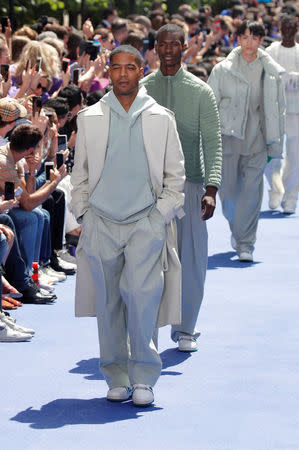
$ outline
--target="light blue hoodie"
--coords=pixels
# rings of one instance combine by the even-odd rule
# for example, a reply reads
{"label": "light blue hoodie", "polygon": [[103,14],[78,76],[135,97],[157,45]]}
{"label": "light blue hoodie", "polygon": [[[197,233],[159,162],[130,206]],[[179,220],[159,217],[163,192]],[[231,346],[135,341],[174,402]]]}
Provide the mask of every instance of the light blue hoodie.
{"label": "light blue hoodie", "polygon": [[100,100],[110,106],[110,125],[106,156],[104,168],[99,182],[91,196],[89,202],[97,215],[115,223],[129,223],[134,222],[148,215],[155,205],[156,200],[151,183],[146,153],[143,140],[141,113],[155,103],[154,99],[146,94],[146,90],[141,88],[127,113],[114,94],[113,89]]}

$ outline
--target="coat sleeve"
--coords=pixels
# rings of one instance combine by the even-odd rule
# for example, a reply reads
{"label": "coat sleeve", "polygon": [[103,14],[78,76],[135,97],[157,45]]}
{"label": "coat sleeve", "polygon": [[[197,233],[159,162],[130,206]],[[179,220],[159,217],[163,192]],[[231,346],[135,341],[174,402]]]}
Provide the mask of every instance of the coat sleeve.
{"label": "coat sleeve", "polygon": [[75,150],[75,156],[74,165],[72,170],[71,181],[73,188],[72,190],[71,209],[79,223],[82,221],[80,220],[88,208],[89,191],[88,176],[88,161],[85,135],[84,122],[84,117],[82,113],[78,115],[77,121],[78,129]]}
{"label": "coat sleeve", "polygon": [[286,107],[285,90],[283,84],[282,78],[283,77],[279,76],[277,82],[277,103],[278,107],[279,125],[279,133],[280,137],[279,142],[270,143],[267,147],[267,152],[269,157],[276,158],[281,158],[282,156],[283,150],[284,136],[286,132]]}
{"label": "coat sleeve", "polygon": [[184,194],[183,192],[185,179],[184,158],[178,134],[174,117],[169,115],[166,148],[164,160],[163,189],[157,201],[157,208],[164,218],[166,225],[176,216],[180,218],[184,216],[184,213],[182,207],[184,203]]}
{"label": "coat sleeve", "polygon": [[204,159],[205,177],[205,186],[214,186],[219,188],[221,182],[222,160],[222,146],[220,122],[216,99],[212,89],[208,85],[201,95],[202,101],[199,110],[199,118],[201,138]]}

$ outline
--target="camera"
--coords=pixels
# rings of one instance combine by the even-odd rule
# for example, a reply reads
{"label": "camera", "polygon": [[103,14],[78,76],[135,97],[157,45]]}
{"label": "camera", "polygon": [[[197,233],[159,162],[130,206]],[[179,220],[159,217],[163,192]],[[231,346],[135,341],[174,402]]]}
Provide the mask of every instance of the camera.
{"label": "camera", "polygon": [[92,41],[86,40],[88,41],[81,41],[79,45],[79,55],[80,57],[83,53],[84,52],[89,55],[90,55],[90,60],[95,60],[99,54],[100,52],[100,42],[94,43],[96,42]]}

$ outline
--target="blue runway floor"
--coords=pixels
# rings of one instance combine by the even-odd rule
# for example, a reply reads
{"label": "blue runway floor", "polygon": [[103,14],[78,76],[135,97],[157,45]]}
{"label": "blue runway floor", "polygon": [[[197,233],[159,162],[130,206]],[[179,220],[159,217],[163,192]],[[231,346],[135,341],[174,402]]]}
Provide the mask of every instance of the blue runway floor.
{"label": "blue runway floor", "polygon": [[278,211],[268,211],[265,199],[259,225],[254,264],[239,263],[231,247],[228,227],[221,214],[219,201],[216,214],[209,224],[209,266],[206,285],[206,293],[198,323],[201,334],[198,352],[191,355],[178,352],[169,337],[169,326],[160,331],[160,350],[163,362],[162,374],[155,388],[155,405],[146,409],[135,408],[131,403],[115,404],[105,401],[107,387],[98,369],[98,348],[96,322],[93,318],[76,319],[73,314],[74,276],[56,287],[58,299],[55,305],[25,306],[12,314],[21,325],[36,328],[36,336],[28,343],[0,344],[1,363],[0,426],[0,450],[165,450],[257,450],[299,450],[299,215],[285,216]]}

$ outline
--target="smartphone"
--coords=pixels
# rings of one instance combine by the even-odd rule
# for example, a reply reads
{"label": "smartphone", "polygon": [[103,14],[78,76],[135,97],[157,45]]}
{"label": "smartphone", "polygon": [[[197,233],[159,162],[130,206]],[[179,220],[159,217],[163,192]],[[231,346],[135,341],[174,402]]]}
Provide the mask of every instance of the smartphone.
{"label": "smartphone", "polygon": [[22,194],[23,190],[21,187],[18,187],[15,192],[15,197],[20,196]]}
{"label": "smartphone", "polygon": [[14,190],[15,185],[14,182],[10,182],[6,181],[5,183],[4,196],[4,200],[9,200],[14,199],[15,195]]}
{"label": "smartphone", "polygon": [[1,64],[1,74],[3,78],[4,82],[7,82],[8,81],[9,73],[9,65],[7,64]]}
{"label": "smartphone", "polygon": [[143,39],[142,44],[143,42],[143,49],[142,49],[144,53],[149,49],[149,39]]}
{"label": "smartphone", "polygon": [[56,161],[57,169],[59,169],[64,163],[64,157],[63,153],[56,153]]}
{"label": "smartphone", "polygon": [[30,61],[30,60],[27,60],[26,65],[26,69],[25,67],[26,73],[29,67]]}
{"label": "smartphone", "polygon": [[78,68],[76,69],[74,69],[73,74],[73,84],[78,85],[79,76],[80,74],[80,69]]}
{"label": "smartphone", "polygon": [[6,32],[5,31],[5,28],[8,27],[8,17],[2,17],[1,19],[2,33]]}
{"label": "smartphone", "polygon": [[46,178],[46,182],[50,182],[50,170],[53,170],[54,168],[54,163],[52,162],[45,162],[45,168]]}
{"label": "smartphone", "polygon": [[32,116],[34,117],[36,114],[36,112],[39,116],[42,106],[42,97],[38,96],[34,96],[32,99]]}
{"label": "smartphone", "polygon": [[58,151],[63,151],[67,149],[67,135],[58,135]]}
{"label": "smartphone", "polygon": [[48,118],[49,120],[49,124],[51,124],[51,126],[54,122],[54,113],[53,111],[46,108],[43,108],[43,110],[45,114]]}
{"label": "smartphone", "polygon": [[43,57],[37,57],[36,60],[36,70],[37,72],[41,70],[42,58]]}
{"label": "smartphone", "polygon": [[62,63],[62,70],[65,74],[66,73],[70,62],[70,59],[66,58],[63,58]]}

